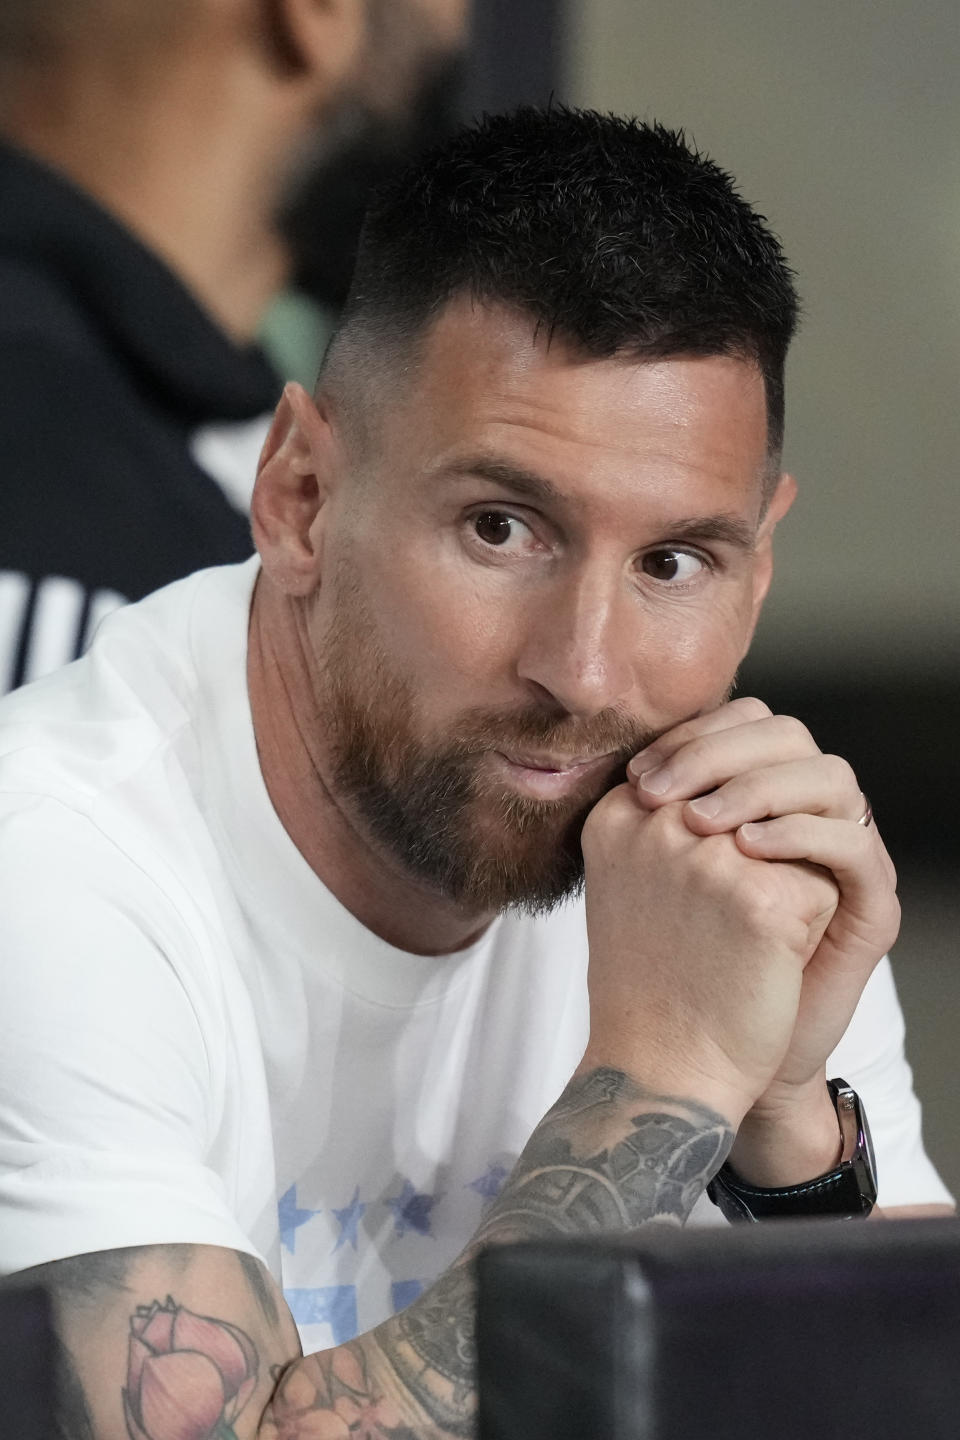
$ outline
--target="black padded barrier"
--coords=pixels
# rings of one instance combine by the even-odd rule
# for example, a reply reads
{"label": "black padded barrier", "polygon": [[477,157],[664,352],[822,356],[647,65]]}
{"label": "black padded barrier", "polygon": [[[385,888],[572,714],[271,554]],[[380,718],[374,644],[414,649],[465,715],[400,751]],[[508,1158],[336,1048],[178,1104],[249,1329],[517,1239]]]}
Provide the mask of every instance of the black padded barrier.
{"label": "black padded barrier", "polygon": [[487,1249],[477,1260],[480,1440],[956,1440],[960,1433],[960,1223],[950,1220],[781,1223],[685,1231],[654,1223],[626,1240],[527,1243]]}
{"label": "black padded barrier", "polygon": [[0,1437],[4,1440],[51,1440],[53,1432],[54,1361],[55,1345],[50,1306],[46,1293],[41,1288],[0,1288]]}

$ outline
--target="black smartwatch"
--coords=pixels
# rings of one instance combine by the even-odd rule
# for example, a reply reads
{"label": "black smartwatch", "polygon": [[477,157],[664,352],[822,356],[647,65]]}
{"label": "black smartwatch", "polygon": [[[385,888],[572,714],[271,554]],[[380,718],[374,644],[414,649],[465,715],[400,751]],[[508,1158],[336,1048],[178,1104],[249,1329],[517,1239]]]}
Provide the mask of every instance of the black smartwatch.
{"label": "black smartwatch", "polygon": [[777,1188],[760,1188],[744,1182],[728,1164],[724,1165],[707,1187],[708,1196],[730,1222],[753,1222],[776,1218],[820,1217],[838,1219],[862,1219],[870,1214],[877,1200],[876,1166],[868,1124],[858,1095],[843,1079],[826,1081],[837,1113],[842,1143],[841,1158],[836,1168],[819,1177],[800,1184]]}

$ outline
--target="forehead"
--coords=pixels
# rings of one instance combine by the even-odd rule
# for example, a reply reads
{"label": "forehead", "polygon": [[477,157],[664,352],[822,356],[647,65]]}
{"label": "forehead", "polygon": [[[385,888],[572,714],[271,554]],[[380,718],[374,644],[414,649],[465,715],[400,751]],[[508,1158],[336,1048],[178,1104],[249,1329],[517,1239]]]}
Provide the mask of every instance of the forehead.
{"label": "forehead", "polygon": [[438,478],[457,471],[475,454],[541,475],[555,487],[572,494],[612,487],[619,493],[640,482],[648,499],[658,489],[667,503],[678,488],[695,507],[735,506],[742,515],[758,519],[768,462],[766,397],[762,377],[756,365],[739,358],[720,356],[640,360],[630,357],[597,358],[585,354],[561,338],[548,336],[528,314],[458,298],[448,305],[420,341],[408,383],[400,385],[382,434],[387,458],[410,461],[401,468]]}

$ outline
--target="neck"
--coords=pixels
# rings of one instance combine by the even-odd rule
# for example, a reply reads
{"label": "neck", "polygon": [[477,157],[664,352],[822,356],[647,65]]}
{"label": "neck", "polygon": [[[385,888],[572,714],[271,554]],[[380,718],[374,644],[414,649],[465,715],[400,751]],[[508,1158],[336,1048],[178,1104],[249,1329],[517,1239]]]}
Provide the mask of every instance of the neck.
{"label": "neck", "polygon": [[168,264],[222,329],[239,344],[255,336],[265,308],[285,280],[289,257],[273,223],[285,176],[283,163],[291,143],[288,125],[272,120],[254,79],[220,71],[188,55],[161,66],[98,67],[91,61],[19,84],[5,110],[3,129],[8,139],[57,169],[104,206]]}
{"label": "neck", "polygon": [[426,955],[452,954],[479,938],[494,916],[465,911],[410,876],[399,862],[376,847],[330,783],[331,764],[324,748],[323,719],[314,697],[321,692],[291,601],[269,589],[260,578],[254,594],[248,644],[248,685],[261,771],[274,809],[297,848],[330,891],[368,929],[399,950]]}

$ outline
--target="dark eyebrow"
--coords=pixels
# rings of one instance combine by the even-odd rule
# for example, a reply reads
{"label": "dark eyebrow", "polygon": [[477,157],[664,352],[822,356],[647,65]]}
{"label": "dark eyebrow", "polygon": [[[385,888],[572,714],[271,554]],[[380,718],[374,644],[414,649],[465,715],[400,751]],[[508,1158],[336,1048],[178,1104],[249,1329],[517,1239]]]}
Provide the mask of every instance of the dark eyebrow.
{"label": "dark eyebrow", "polygon": [[448,474],[479,477],[532,499],[545,502],[560,503],[564,497],[552,482],[535,473],[509,463],[481,456],[475,456],[454,462],[446,468]]}
{"label": "dark eyebrow", "polygon": [[662,531],[672,540],[717,541],[751,552],[755,546],[755,533],[751,526],[736,516],[721,513],[700,517],[691,517],[667,522]]}
{"label": "dark eyebrow", "polygon": [[[456,461],[445,468],[449,475],[482,478],[535,501],[562,504],[565,497],[552,482],[536,473],[490,457],[476,456]],[[748,552],[755,548],[755,534],[753,528],[737,516],[725,513],[672,519],[660,527],[665,543],[676,541],[721,542]]]}

